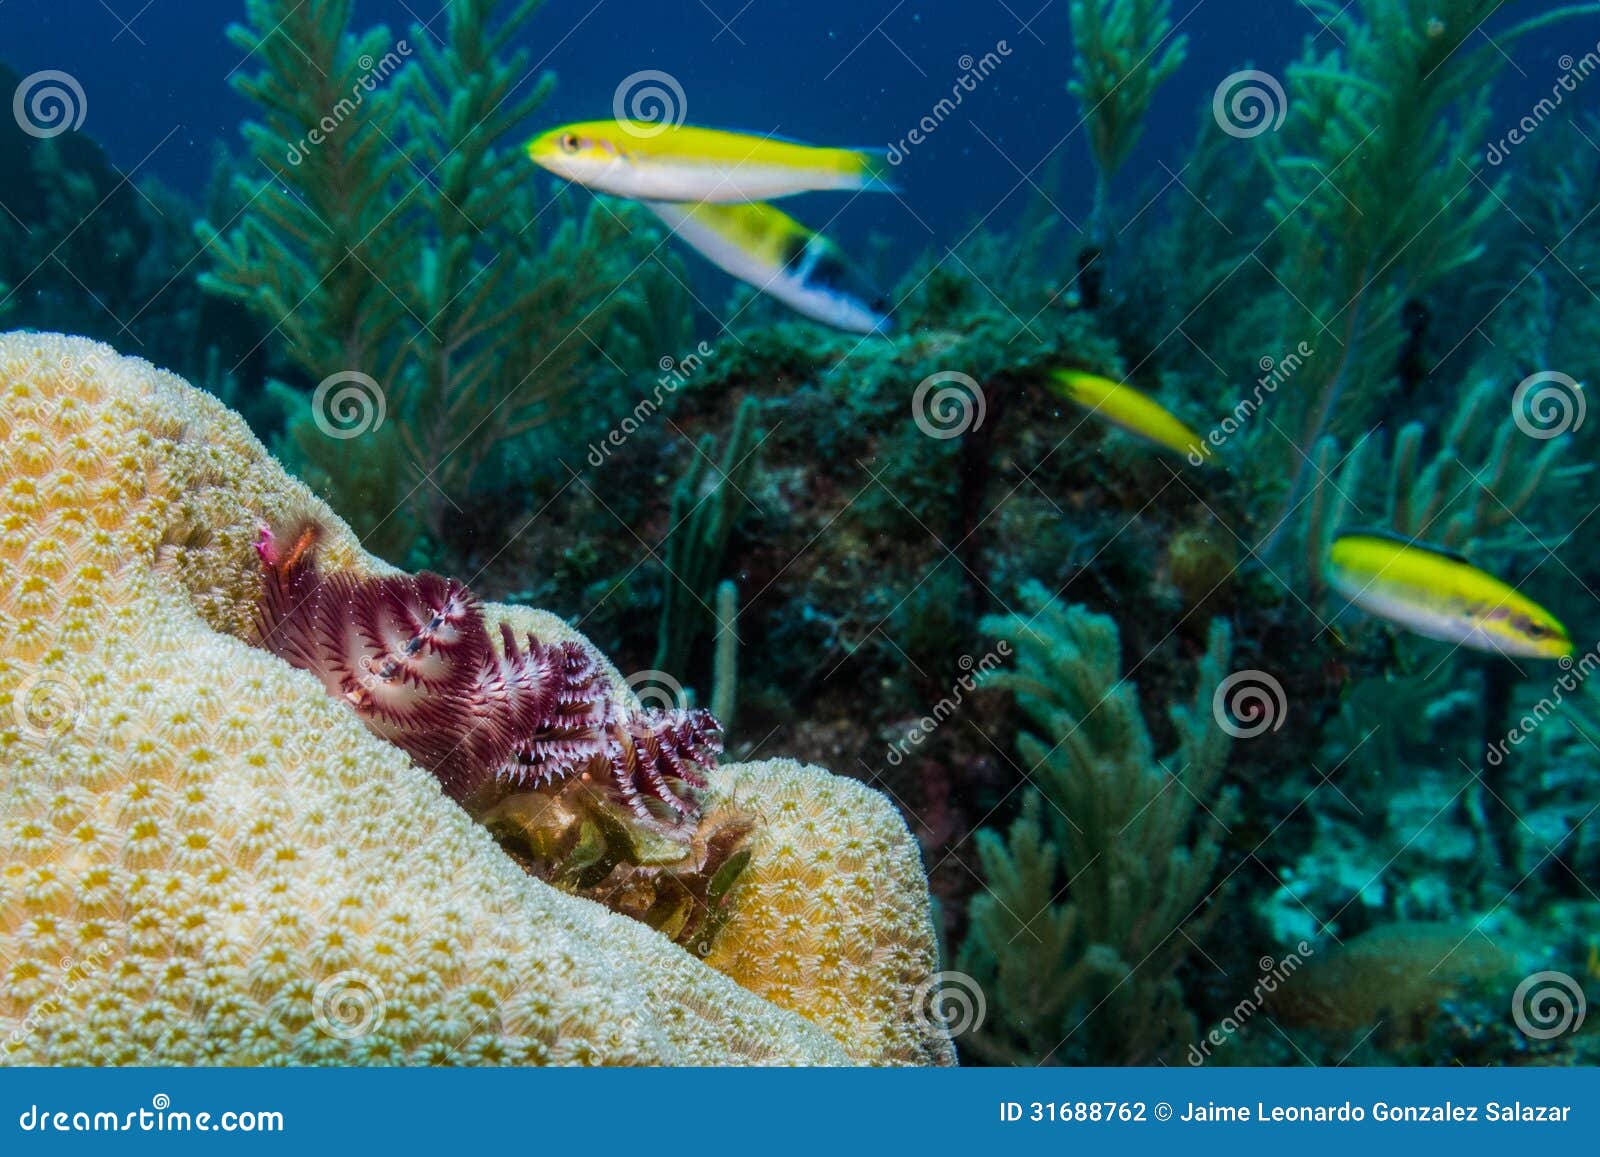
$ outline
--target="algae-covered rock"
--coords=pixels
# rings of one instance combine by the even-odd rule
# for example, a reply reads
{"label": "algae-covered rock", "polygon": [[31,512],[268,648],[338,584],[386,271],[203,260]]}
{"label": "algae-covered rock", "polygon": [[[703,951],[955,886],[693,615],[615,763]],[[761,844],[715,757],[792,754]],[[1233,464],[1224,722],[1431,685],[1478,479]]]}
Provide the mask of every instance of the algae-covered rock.
{"label": "algae-covered rock", "polygon": [[[0,732],[0,1057],[11,1063],[923,1063],[951,1061],[950,1043],[916,1014],[913,991],[937,967],[925,885],[911,836],[882,796],[792,763],[728,765],[712,781],[708,810],[731,802],[758,818],[727,918],[702,960],[647,926],[531,878],[420,767],[371,734],[311,676],[246,643],[261,575],[252,544],[261,524],[314,516],[328,528],[322,564],[371,574],[388,568],[363,552],[345,525],[269,456],[235,413],[176,378],[80,338],[15,334],[0,337]],[[578,637],[562,620],[537,610],[489,606],[489,618],[548,640]]]}

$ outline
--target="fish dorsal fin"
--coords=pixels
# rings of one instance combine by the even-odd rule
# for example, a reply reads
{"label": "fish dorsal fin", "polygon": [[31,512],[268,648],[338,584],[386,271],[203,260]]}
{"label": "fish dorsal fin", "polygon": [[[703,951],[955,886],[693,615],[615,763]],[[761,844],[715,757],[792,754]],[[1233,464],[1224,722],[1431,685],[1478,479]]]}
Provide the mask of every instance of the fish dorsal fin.
{"label": "fish dorsal fin", "polygon": [[1385,540],[1400,546],[1421,551],[1468,566],[1476,566],[1466,556],[1458,551],[1436,545],[1420,540],[1415,540],[1394,530],[1382,528],[1352,528],[1340,530],[1334,537],[1334,542],[1344,538],[1365,537]]}

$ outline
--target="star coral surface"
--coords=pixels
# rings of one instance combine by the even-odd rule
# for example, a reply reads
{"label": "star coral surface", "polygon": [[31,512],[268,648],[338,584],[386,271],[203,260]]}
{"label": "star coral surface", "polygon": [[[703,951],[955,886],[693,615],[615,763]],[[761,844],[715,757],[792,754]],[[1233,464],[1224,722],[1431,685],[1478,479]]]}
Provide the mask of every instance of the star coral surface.
{"label": "star coral surface", "polygon": [[[262,582],[257,530],[310,517],[327,529],[317,559],[330,572],[375,577],[394,573],[362,552],[342,523],[270,458],[236,415],[174,377],[81,339],[15,334],[0,337],[0,922],[0,1057],[10,1063],[948,1063],[950,1043],[916,1011],[915,993],[936,966],[924,878],[907,830],[881,797],[798,764],[726,765],[709,777],[707,811],[745,799],[759,823],[733,912],[702,961],[644,925],[533,880],[400,749],[372,734],[312,676],[249,644]],[[553,646],[585,642],[556,617],[525,608],[484,607],[485,624]],[[613,696],[637,709],[618,673],[595,655]]]}

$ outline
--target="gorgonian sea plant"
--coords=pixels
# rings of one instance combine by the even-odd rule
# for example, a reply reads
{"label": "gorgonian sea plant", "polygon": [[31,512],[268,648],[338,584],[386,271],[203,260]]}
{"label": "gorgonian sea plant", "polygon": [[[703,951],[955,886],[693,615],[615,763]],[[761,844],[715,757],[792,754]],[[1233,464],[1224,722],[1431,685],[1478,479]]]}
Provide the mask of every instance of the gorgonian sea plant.
{"label": "gorgonian sea plant", "polygon": [[331,695],[348,704],[373,732],[406,751],[418,764],[433,772],[451,797],[476,810],[506,794],[585,776],[641,819],[681,826],[699,814],[694,794],[721,751],[721,726],[708,710],[634,710],[618,700],[595,653],[582,641],[544,643],[530,635],[523,644],[502,624],[500,647],[491,639],[479,601],[458,581],[429,573],[374,577],[322,572],[315,561],[322,527],[309,522],[281,536],[264,526],[257,546],[265,576],[256,619],[259,645],[320,678]]}

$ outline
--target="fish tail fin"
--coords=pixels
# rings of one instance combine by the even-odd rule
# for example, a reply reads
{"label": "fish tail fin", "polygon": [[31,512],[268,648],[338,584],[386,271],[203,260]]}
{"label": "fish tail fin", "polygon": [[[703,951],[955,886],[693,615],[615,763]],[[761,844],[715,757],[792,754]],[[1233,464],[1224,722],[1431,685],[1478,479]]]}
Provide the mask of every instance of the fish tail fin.
{"label": "fish tail fin", "polygon": [[871,192],[898,193],[901,189],[893,179],[893,166],[887,150],[869,148],[848,151],[853,161],[853,170],[859,179],[859,187],[862,191]]}

